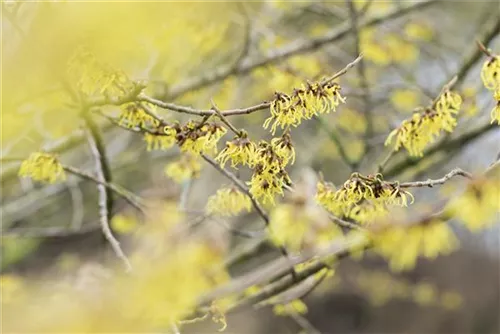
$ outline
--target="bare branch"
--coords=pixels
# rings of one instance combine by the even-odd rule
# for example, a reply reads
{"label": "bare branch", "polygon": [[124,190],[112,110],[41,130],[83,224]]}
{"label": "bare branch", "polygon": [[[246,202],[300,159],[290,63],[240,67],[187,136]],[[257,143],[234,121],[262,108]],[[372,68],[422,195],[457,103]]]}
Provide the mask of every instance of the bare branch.
{"label": "bare branch", "polygon": [[425,181],[406,182],[399,184],[400,189],[401,188],[426,187],[432,187],[436,185],[440,185],[443,184],[455,176],[462,176],[471,179],[473,175],[459,168],[455,168],[447,174],[441,178],[433,180],[434,179],[429,179]]}
{"label": "bare branch", "polygon": [[83,115],[87,128],[87,139],[94,159],[97,178],[100,182],[97,186],[99,197],[98,201],[99,205],[101,229],[105,237],[110,244],[117,257],[123,262],[127,273],[131,271],[132,267],[130,262],[124,253],[118,241],[113,235],[110,225],[112,204],[111,194],[103,183],[106,183],[110,181],[110,172],[105,153],[102,139],[96,125],[92,120],[89,115],[86,115],[85,110]]}

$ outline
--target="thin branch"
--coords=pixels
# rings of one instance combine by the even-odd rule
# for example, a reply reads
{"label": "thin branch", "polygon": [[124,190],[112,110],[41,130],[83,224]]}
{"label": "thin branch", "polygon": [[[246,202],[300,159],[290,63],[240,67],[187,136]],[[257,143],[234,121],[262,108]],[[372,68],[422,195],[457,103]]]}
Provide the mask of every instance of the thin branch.
{"label": "thin branch", "polygon": [[440,185],[445,183],[446,182],[450,179],[456,176],[462,176],[471,179],[473,175],[459,168],[455,168],[447,174],[441,178],[437,179],[429,179],[426,181],[422,181],[406,182],[399,184],[400,189],[401,188],[405,188],[424,187],[432,187],[436,185]]}
{"label": "thin branch", "polygon": [[329,78],[321,82],[321,85],[324,85],[334,80],[343,75],[349,70],[356,65],[362,61],[363,57],[364,56],[360,53],[356,53],[358,54],[357,58],[348,64],[342,69]]}
{"label": "thin branch", "polygon": [[62,165],[63,169],[67,172],[82,178],[96,183],[102,185],[111,190],[117,194],[122,197],[130,204],[135,208],[141,212],[143,212],[143,207],[142,200],[138,196],[131,192],[113,183],[109,182],[103,181],[96,177],[83,171],[71,166],[66,165]]}
{"label": "thin branch", "polygon": [[[183,106],[172,103],[165,102],[148,96],[144,94],[140,94],[138,97],[138,100],[148,102],[161,108],[183,113],[200,116],[212,115],[216,115],[216,113],[213,109],[206,110]],[[239,115],[250,114],[257,111],[266,109],[270,107],[270,102],[264,102],[247,108],[237,109],[230,109],[225,111],[221,111],[221,114],[225,116]]]}
{"label": "thin branch", "polygon": [[269,217],[264,211],[259,204],[254,198],[250,192],[247,186],[238,178],[232,173],[223,168],[215,161],[210,157],[204,154],[201,154],[201,157],[218,171],[233,182],[241,191],[249,197],[254,207],[257,212],[262,218],[267,226],[269,223]]}
{"label": "thin branch", "polygon": [[306,318],[297,312],[291,312],[289,315],[290,319],[291,318],[301,327],[303,331],[302,330],[303,333],[314,334],[321,334],[321,332],[314,327]]}
{"label": "thin branch", "polygon": [[94,159],[97,178],[100,182],[97,186],[99,196],[98,200],[100,216],[100,223],[102,231],[105,237],[110,244],[117,257],[123,262],[126,272],[130,272],[132,268],[131,264],[127,257],[122,250],[118,241],[113,235],[110,225],[112,204],[111,192],[109,192],[103,182],[109,182],[111,178],[109,166],[105,155],[105,151],[101,137],[96,125],[85,110],[83,115],[87,128],[87,139]]}
{"label": "thin branch", "polygon": [[212,110],[217,114],[221,121],[233,131],[233,133],[235,133],[237,137],[241,137],[242,133],[242,131],[237,129],[221,112],[213,100],[211,100]]}

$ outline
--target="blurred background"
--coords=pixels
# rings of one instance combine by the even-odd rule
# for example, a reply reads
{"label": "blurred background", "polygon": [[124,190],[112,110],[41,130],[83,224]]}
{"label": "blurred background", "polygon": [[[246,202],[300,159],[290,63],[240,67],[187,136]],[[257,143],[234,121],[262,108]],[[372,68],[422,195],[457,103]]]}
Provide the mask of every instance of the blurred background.
{"label": "blurred background", "polygon": [[[19,162],[8,159],[24,159],[33,151],[57,152],[62,162],[92,174],[94,163],[83,133],[79,111],[68,100],[63,81],[69,59],[80,45],[85,44],[99,60],[127,74],[130,79],[147,81],[147,94],[166,101],[208,110],[212,98],[221,109],[242,108],[272,99],[275,90],[289,93],[304,82],[332,75],[363,53],[364,75],[355,67],[339,79],[347,103],[321,119],[305,122],[292,134],[298,161],[288,170],[294,180],[307,168],[323,174],[325,179],[341,185],[355,169],[365,174],[374,172],[389,150],[383,146],[388,134],[417,107],[427,105],[453,76],[459,74],[458,89],[464,100],[456,131],[441,137],[424,157],[411,159],[401,151],[388,162],[384,174],[386,179],[403,181],[439,178],[456,167],[478,174],[496,159],[500,151],[498,127],[489,125],[494,101],[482,85],[479,73],[484,60],[475,43],[476,38],[496,52],[500,51],[498,2],[394,1],[366,1],[236,2],[100,2],[52,1],[36,2],[2,1],[2,85],[1,184],[2,254],[1,273],[35,280],[54,275],[95,275],[111,255],[100,230],[96,183],[69,174],[65,183],[40,184],[18,176]],[[304,317],[321,333],[500,333],[500,243],[498,226],[475,235],[455,225],[462,247],[452,254],[433,261],[421,260],[413,271],[397,274],[389,272],[386,262],[375,256],[340,261],[335,273],[304,299],[309,311]],[[178,149],[148,152],[141,136],[115,127],[107,119],[96,115],[94,120],[102,131],[113,182],[145,198],[160,198],[179,203],[182,193],[185,210],[202,213],[208,197],[229,181],[205,164],[199,177],[178,185],[164,174],[165,166],[179,157]],[[268,306],[241,312],[228,316],[228,333],[285,333],[312,332],[293,319],[274,315]],[[450,186],[414,190],[416,208],[430,207],[443,197],[459,193],[464,181],[456,180]],[[271,139],[270,133],[261,127],[269,110],[232,118],[235,125],[246,129],[252,138]],[[255,258],[229,269],[236,276],[278,255],[265,243]],[[248,214],[222,223],[226,226],[256,228],[262,225],[257,214]],[[231,232],[229,227],[223,238],[233,249],[256,242]],[[117,225],[113,228],[126,249],[134,227]],[[134,211],[127,202],[116,196],[114,216],[122,216]],[[187,325],[186,332],[217,332],[217,324]],[[164,119],[186,121],[190,115],[158,110]],[[248,181],[249,171],[241,171],[240,177]],[[364,115],[372,114],[370,125]],[[106,112],[117,113],[111,106]]]}

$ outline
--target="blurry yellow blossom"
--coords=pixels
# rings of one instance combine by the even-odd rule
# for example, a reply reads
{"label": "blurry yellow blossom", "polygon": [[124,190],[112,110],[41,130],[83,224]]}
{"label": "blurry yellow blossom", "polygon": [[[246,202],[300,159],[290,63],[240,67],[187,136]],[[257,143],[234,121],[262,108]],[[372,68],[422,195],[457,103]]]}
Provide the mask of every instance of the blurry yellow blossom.
{"label": "blurry yellow blossom", "polygon": [[139,102],[132,102],[124,104],[120,107],[122,112],[121,111],[119,122],[121,126],[125,126],[131,128],[135,127],[144,128],[151,126],[155,128],[159,126],[160,124],[159,120],[155,116],[153,110],[153,106],[147,103]]}
{"label": "blurry yellow blossom", "polygon": [[378,271],[361,271],[356,277],[355,281],[359,289],[367,296],[371,303],[377,306],[383,305],[392,299],[400,298],[401,299],[406,298],[409,296],[411,289],[411,285],[407,281],[394,277],[389,273]]}
{"label": "blurry yellow blossom", "polygon": [[433,105],[427,108],[423,111],[414,113],[411,119],[406,120],[397,128],[390,133],[386,140],[385,145],[389,145],[396,136],[396,142],[394,146],[395,151],[399,150],[403,145],[411,156],[423,156],[423,152],[426,147],[435,140],[442,130],[452,132],[457,122],[455,117],[461,107],[462,99],[457,93],[447,90],[441,94]]}
{"label": "blurry yellow blossom", "polygon": [[233,187],[219,189],[216,194],[210,197],[206,206],[206,210],[208,214],[215,214],[225,216],[234,216],[245,210],[248,212],[251,210],[252,203],[248,195],[244,194],[233,186]]}
{"label": "blurry yellow blossom", "polygon": [[465,114],[469,117],[476,115],[479,109],[478,110],[476,99],[477,91],[478,90],[470,86],[467,87],[464,87],[462,91],[462,95],[464,100],[464,104],[463,109]]}
{"label": "blurry yellow blossom", "polygon": [[136,86],[128,77],[126,74],[98,61],[94,55],[86,48],[80,46],[68,63],[68,72],[70,81],[74,81],[80,92],[87,96],[102,95],[106,97],[121,97],[126,96],[135,90]]}
{"label": "blurry yellow blossom", "polygon": [[302,84],[301,89],[295,89],[291,96],[286,94],[277,92],[274,99],[271,103],[270,111],[272,115],[263,123],[266,130],[271,124],[271,131],[274,135],[279,125],[282,130],[291,126],[296,127],[304,120],[309,119],[316,115],[327,113],[331,111],[335,111],[337,106],[341,103],[345,103],[345,99],[340,94],[340,86],[336,83],[328,80],[324,82]]}
{"label": "blurry yellow blossom", "polygon": [[220,163],[223,168],[225,164],[228,160],[231,160],[231,167],[236,168],[239,164],[244,165],[251,167],[255,166],[256,158],[256,151],[257,149],[256,144],[249,139],[245,132],[241,137],[237,137],[232,140],[227,142],[225,148],[220,152],[216,158]]}
{"label": "blurry yellow blossom", "polygon": [[388,50],[387,50],[382,46],[376,42],[372,41],[366,41],[361,44],[361,48],[364,58],[372,62],[377,65],[383,66],[387,66],[391,61],[391,56]]}
{"label": "blurry yellow blossom", "polygon": [[413,90],[407,89],[397,89],[392,92],[390,98],[391,102],[394,106],[394,107],[400,111],[411,111],[418,105],[419,97],[417,93]]}
{"label": "blurry yellow blossom", "polygon": [[413,298],[417,304],[421,305],[422,306],[427,306],[434,303],[436,301],[437,295],[436,289],[430,284],[428,283],[418,283],[413,289]]}
{"label": "blurry yellow blossom", "polygon": [[179,160],[175,162],[169,163],[165,168],[165,172],[167,176],[173,179],[176,183],[181,183],[189,179],[198,177],[201,170],[201,165],[198,159],[194,156],[190,154],[183,154]]}
{"label": "blurry yellow blossom", "polygon": [[147,132],[144,135],[144,139],[147,144],[147,151],[160,149],[165,150],[171,148],[175,144],[176,140],[176,130],[168,126],[165,126],[162,133],[155,134]]}
{"label": "blurry yellow blossom", "polygon": [[461,307],[463,302],[463,299],[461,295],[455,292],[448,291],[441,294],[440,303],[443,308],[451,310],[455,310]]}
{"label": "blurry yellow blossom", "polygon": [[352,109],[345,108],[339,113],[335,123],[341,128],[351,133],[356,134],[361,134],[365,133],[366,129],[366,118],[358,111]]}
{"label": "blurry yellow blossom", "polygon": [[25,295],[26,291],[25,283],[22,278],[14,275],[8,274],[2,274],[0,277],[0,291],[1,295],[0,302],[2,307],[6,307],[5,305],[13,302],[20,299]]}
{"label": "blurry yellow blossom", "polygon": [[112,218],[111,223],[112,230],[122,234],[126,234],[131,232],[135,230],[137,226],[137,220],[131,217],[123,215],[117,215]]}
{"label": "blurry yellow blossom", "polygon": [[487,228],[498,222],[498,216],[500,212],[500,186],[496,180],[491,180],[483,178],[477,178],[470,182],[463,194],[452,199],[448,207],[451,213],[465,225],[470,231],[476,231]]}
{"label": "blurry yellow blossom", "polygon": [[269,227],[269,237],[273,243],[279,246],[283,246],[294,252],[313,247],[320,247],[329,243],[336,238],[343,235],[340,229],[337,225],[332,223],[327,214],[320,208],[314,205],[308,205],[304,202],[297,200],[293,202],[278,205],[271,213]]}
{"label": "blurry yellow blossom", "polygon": [[388,51],[392,58],[392,61],[396,63],[414,63],[417,59],[419,55],[419,50],[417,46],[403,39],[395,34],[391,34],[384,36],[384,43]]}
{"label": "blurry yellow blossom", "polygon": [[307,306],[303,301],[299,299],[297,299],[285,304],[278,304],[273,307],[273,313],[280,316],[286,316],[292,314],[290,313],[306,314],[308,310]]}
{"label": "blurry yellow blossom", "polygon": [[47,153],[37,152],[33,152],[29,157],[29,158],[23,161],[20,167],[19,176],[24,177],[29,177],[36,181],[52,183],[59,181],[64,181],[66,178],[63,167],[55,155]]}
{"label": "blurry yellow blossom", "polygon": [[425,24],[421,23],[414,22],[410,22],[405,25],[404,30],[406,36],[414,40],[427,41],[431,41],[434,36],[434,32],[432,28]]}
{"label": "blurry yellow blossom", "polygon": [[391,270],[396,271],[401,271],[411,269],[415,266],[418,257],[422,256],[426,258],[433,259],[442,254],[447,255],[457,248],[458,244],[458,240],[446,223],[436,219],[427,219],[427,220],[412,224],[392,224],[383,227],[372,234],[374,250],[388,260]]}

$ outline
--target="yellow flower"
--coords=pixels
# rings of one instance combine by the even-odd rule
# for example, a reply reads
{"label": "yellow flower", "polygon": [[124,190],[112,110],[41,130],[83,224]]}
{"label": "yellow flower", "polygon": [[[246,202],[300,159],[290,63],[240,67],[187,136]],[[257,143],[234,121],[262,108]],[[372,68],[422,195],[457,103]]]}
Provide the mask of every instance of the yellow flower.
{"label": "yellow flower", "polygon": [[19,176],[24,177],[29,177],[36,181],[52,183],[59,181],[64,181],[66,177],[64,172],[63,167],[55,155],[39,152],[33,152],[29,157],[29,158],[23,161],[20,167]]}
{"label": "yellow flower", "polygon": [[452,200],[448,208],[452,214],[464,224],[470,231],[476,231],[490,227],[497,221],[498,214],[500,211],[500,186],[495,181],[482,178],[478,178],[469,183],[466,189],[462,195]]}
{"label": "yellow flower", "polygon": [[395,137],[396,141],[394,147],[395,152],[403,146],[411,156],[423,156],[423,152],[426,147],[435,140],[442,130],[452,132],[456,125],[456,115],[461,105],[462,100],[459,94],[447,90],[440,95],[435,104],[427,108],[421,112],[419,111],[413,114],[411,119],[403,121],[400,127],[393,130],[389,135],[385,142],[386,147],[390,144]]}
{"label": "yellow flower", "polygon": [[388,213],[388,205],[405,207],[414,200],[412,194],[399,188],[398,183],[385,182],[380,174],[374,175],[364,176],[358,173],[353,173],[340,189],[336,189],[332,184],[320,182],[317,185],[316,201],[326,209],[336,215],[348,217],[355,220],[360,223],[366,223],[374,221]]}
{"label": "yellow flower", "polygon": [[410,22],[405,25],[404,30],[405,34],[410,38],[416,40],[426,41],[430,41],[434,37],[434,33],[432,29],[428,26],[424,24],[420,23],[412,22]]}
{"label": "yellow flower", "polygon": [[372,239],[375,251],[387,259],[391,270],[396,271],[408,270],[414,267],[419,256],[423,256],[426,258],[434,259],[441,254],[449,254],[457,247],[458,241],[448,225],[444,222],[434,219],[406,225],[392,225],[386,226],[372,234]]}
{"label": "yellow flower", "polygon": [[279,125],[282,130],[291,126],[296,127],[305,119],[309,119],[318,114],[328,113],[332,110],[335,111],[337,106],[341,103],[345,103],[345,99],[340,95],[340,87],[337,83],[330,81],[324,81],[316,83],[309,83],[302,85],[301,89],[295,89],[291,96],[281,93],[275,93],[275,98],[270,105],[271,116],[265,121],[263,126],[267,129],[272,122],[271,131],[274,135]]}
{"label": "yellow flower", "polygon": [[176,140],[176,136],[177,132],[173,127],[165,126],[162,133],[155,134],[147,132],[144,135],[144,139],[147,144],[147,151],[160,149],[165,150],[171,148],[175,144]]}
{"label": "yellow flower", "polygon": [[189,179],[198,177],[201,170],[201,165],[198,159],[194,156],[190,154],[184,154],[178,161],[168,164],[165,168],[165,172],[167,176],[173,179],[176,183],[181,183]]}
{"label": "yellow flower", "polygon": [[193,154],[206,153],[213,153],[217,151],[217,144],[220,139],[227,131],[226,129],[219,125],[214,123],[208,123],[202,124],[192,121],[190,121],[182,128],[178,138],[180,138],[178,142],[182,152],[188,152]]}
{"label": "yellow flower", "polygon": [[293,146],[291,137],[289,132],[285,132],[282,137],[278,138],[273,138],[271,141],[271,145],[275,153],[281,161],[281,166],[283,167],[287,165],[291,160],[292,165],[295,161],[295,150]]}
{"label": "yellow flower", "polygon": [[160,125],[160,121],[154,116],[153,110],[151,105],[140,102],[132,102],[124,104],[120,107],[122,111],[119,118],[119,125],[131,128],[137,127],[141,128],[145,128],[149,126],[156,128]]}
{"label": "yellow flower", "polygon": [[278,194],[284,196],[283,187],[286,185],[290,185],[291,181],[285,170],[276,171],[276,169],[267,169],[261,165],[257,165],[256,170],[253,175],[250,182],[248,182],[250,192],[255,199],[262,202],[263,204],[270,203],[274,205],[275,201],[275,196]]}
{"label": "yellow flower", "polygon": [[220,152],[216,158],[220,163],[223,168],[225,164],[228,160],[231,160],[231,167],[237,168],[238,164],[245,165],[252,167],[255,165],[256,159],[256,152],[257,148],[255,143],[248,139],[246,134],[241,137],[237,137],[230,141],[226,142],[226,147]]}
{"label": "yellow flower", "polygon": [[481,78],[484,85],[487,89],[491,90],[500,94],[500,56],[496,55],[492,57],[489,57],[483,65],[481,73]]}
{"label": "yellow flower", "polygon": [[218,190],[216,194],[210,197],[206,206],[206,210],[208,214],[215,214],[223,216],[234,216],[245,210],[249,212],[251,209],[252,204],[249,196],[243,193],[234,187],[224,188]]}

